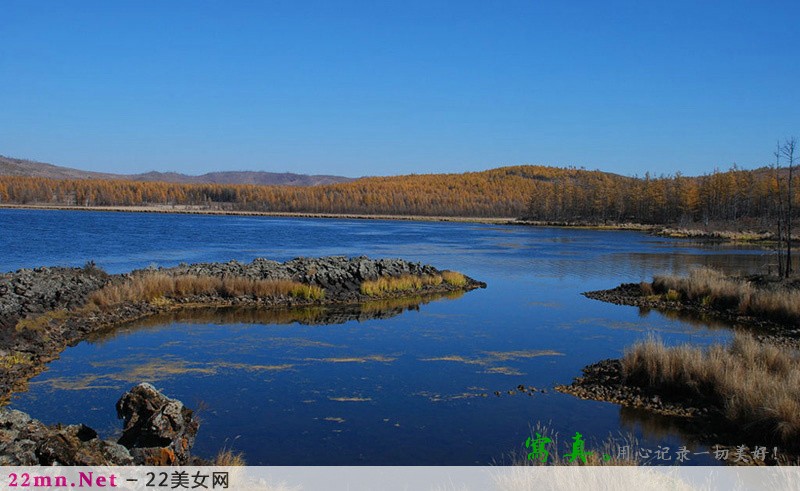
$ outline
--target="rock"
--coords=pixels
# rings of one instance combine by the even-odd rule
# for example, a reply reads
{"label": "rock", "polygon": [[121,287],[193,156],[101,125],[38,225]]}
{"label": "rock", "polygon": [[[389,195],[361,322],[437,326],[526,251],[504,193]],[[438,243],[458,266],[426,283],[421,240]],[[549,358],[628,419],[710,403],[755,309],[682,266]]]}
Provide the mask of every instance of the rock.
{"label": "rock", "polygon": [[19,411],[6,409],[0,410],[0,465],[69,465],[84,466],[107,465],[172,465],[195,464],[199,461],[189,455],[198,427],[198,423],[192,412],[179,401],[167,397],[148,384],[140,384],[124,395],[117,404],[118,415],[126,420],[123,435],[118,442],[100,439],[96,431],[82,424],[66,426],[57,425],[48,426]]}
{"label": "rock", "polygon": [[[254,279],[289,279],[324,288],[326,292],[326,298],[345,297],[350,298],[360,290],[360,286],[363,281],[376,279],[380,277],[393,277],[405,275],[434,275],[440,271],[432,266],[413,263],[400,259],[371,259],[365,256],[350,258],[342,256],[328,256],[330,257],[310,258],[300,257],[281,263],[261,258],[255,259],[251,264],[244,264],[233,261],[226,263],[203,263],[166,268],[162,272],[169,274],[191,274],[205,276],[243,276]],[[471,281],[472,287],[485,287],[485,283]]]}
{"label": "rock", "polygon": [[133,463],[131,456],[124,447],[113,442],[99,439],[97,433],[86,425],[59,426],[49,427],[18,410],[0,410],[0,465],[129,465]]}
{"label": "rock", "polygon": [[124,419],[124,427],[122,436],[118,442],[130,450],[136,464],[159,465],[187,464],[190,460],[189,452],[194,443],[199,424],[192,411],[184,406],[180,401],[166,397],[150,384],[143,383],[136,386],[120,398],[116,405],[118,417]]}
{"label": "rock", "polygon": [[106,273],[90,264],[83,268],[52,268],[22,269],[12,273],[0,274],[0,328],[14,327],[19,319],[25,317],[29,314],[58,309],[72,308],[83,304],[90,293],[106,285],[110,277]]}
{"label": "rock", "polygon": [[133,465],[133,459],[125,447],[116,443],[99,439],[97,433],[92,429],[82,424],[68,426],[63,429],[55,431],[42,441],[37,450],[38,461],[42,465],[71,465],[75,466],[104,465],[111,463],[115,465]]}

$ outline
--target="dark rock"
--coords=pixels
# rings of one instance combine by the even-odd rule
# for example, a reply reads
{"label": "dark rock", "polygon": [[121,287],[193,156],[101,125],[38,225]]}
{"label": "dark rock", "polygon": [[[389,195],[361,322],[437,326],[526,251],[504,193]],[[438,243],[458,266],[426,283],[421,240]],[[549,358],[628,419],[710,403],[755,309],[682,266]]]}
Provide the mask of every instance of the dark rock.
{"label": "dark rock", "polygon": [[27,414],[14,410],[2,410],[0,414],[0,464],[5,465],[129,465],[134,462],[126,448],[116,443],[99,439],[96,432],[85,425],[59,426],[49,427],[36,420],[31,419]]}
{"label": "dark rock", "polygon": [[133,463],[133,459],[124,447],[116,443],[99,439],[95,431],[83,425],[72,425],[60,430],[55,431],[42,440],[36,451],[39,463],[43,465],[76,465],[80,466],[95,465],[129,465]]}
{"label": "dark rock", "polygon": [[86,266],[88,268],[52,268],[22,269],[12,273],[0,274],[0,328],[14,327],[19,319],[33,313],[38,313],[51,310],[71,308],[83,305],[89,294],[107,284],[110,277],[100,269]]}
{"label": "dark rock", "polygon": [[158,465],[187,464],[190,458],[189,451],[193,445],[199,424],[192,411],[184,406],[180,401],[166,397],[149,384],[143,383],[134,387],[117,402],[117,416],[124,419],[124,428],[119,443],[129,449],[137,464]]}

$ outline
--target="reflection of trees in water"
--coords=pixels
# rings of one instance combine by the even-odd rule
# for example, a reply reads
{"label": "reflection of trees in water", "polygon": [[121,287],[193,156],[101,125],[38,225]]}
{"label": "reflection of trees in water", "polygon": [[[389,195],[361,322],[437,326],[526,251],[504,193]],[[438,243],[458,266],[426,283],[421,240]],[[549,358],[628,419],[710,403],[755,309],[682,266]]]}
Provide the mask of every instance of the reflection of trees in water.
{"label": "reflection of trees in water", "polygon": [[655,441],[662,441],[677,435],[682,442],[689,447],[710,444],[701,439],[697,431],[696,425],[684,418],[662,415],[643,409],[620,406],[620,421],[623,431],[633,433],[638,426],[644,438]]}
{"label": "reflection of trees in water", "polygon": [[288,324],[297,323],[307,325],[326,325],[341,324],[351,321],[364,321],[376,319],[386,319],[397,316],[408,310],[419,310],[420,306],[437,300],[460,298],[464,292],[460,291],[377,300],[357,304],[306,307],[291,309],[280,309],[265,307],[209,307],[187,308],[170,312],[156,314],[122,326],[96,332],[87,337],[90,342],[100,344],[113,339],[120,333],[148,329],[157,329],[175,323],[206,324]]}
{"label": "reflection of trees in water", "polygon": [[736,332],[742,331],[747,333],[756,334],[774,334],[775,332],[772,327],[767,326],[763,327],[753,324],[743,324],[721,318],[713,313],[706,313],[696,312],[689,310],[653,309],[646,307],[639,307],[639,317],[644,318],[651,314],[653,310],[668,319],[680,321],[682,323],[700,329],[707,329],[711,331],[728,331],[732,330]]}
{"label": "reflection of trees in water", "polygon": [[[538,266],[543,274],[559,277],[568,277],[576,275],[587,278],[608,277],[615,277],[621,273],[632,279],[638,278],[651,280],[654,274],[664,274],[685,275],[692,269],[699,267],[707,267],[719,270],[727,274],[753,274],[766,272],[768,263],[775,260],[769,252],[759,253],[735,252],[724,252],[712,251],[708,254],[682,253],[673,247],[654,252],[632,252],[603,254],[590,257],[592,268],[585,268],[587,259],[582,257],[568,258],[557,258],[552,261],[544,261]],[[695,243],[691,247],[698,247]]]}
{"label": "reflection of trees in water", "polygon": [[694,327],[701,328],[706,328],[710,330],[725,330],[737,326],[732,326],[730,322],[723,321],[713,315],[706,314],[683,310],[658,309],[652,309],[648,307],[639,307],[639,317],[644,318],[650,315],[654,310],[659,314],[670,320],[676,320]]}

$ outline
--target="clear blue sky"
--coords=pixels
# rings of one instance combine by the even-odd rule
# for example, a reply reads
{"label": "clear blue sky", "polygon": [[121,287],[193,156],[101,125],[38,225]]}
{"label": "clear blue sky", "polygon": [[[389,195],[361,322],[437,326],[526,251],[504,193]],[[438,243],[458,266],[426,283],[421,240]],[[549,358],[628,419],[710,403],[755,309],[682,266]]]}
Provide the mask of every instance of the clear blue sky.
{"label": "clear blue sky", "polygon": [[0,154],[107,172],[133,173],[157,169],[198,174],[213,170],[260,170],[339,174],[349,176],[468,171],[522,163],[582,166],[626,174],[671,173],[698,174],[735,163],[748,169],[769,162],[777,139],[800,134],[800,1],[756,1],[573,2],[561,1],[322,1],[55,1],[1,0],[0,15]]}

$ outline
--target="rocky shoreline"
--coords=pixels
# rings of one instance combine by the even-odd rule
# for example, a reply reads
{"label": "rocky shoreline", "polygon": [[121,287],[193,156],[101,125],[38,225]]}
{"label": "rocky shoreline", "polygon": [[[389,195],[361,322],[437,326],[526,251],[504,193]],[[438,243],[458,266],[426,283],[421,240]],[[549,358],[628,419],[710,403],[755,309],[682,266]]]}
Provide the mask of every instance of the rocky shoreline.
{"label": "rocky shoreline", "polygon": [[663,295],[653,295],[643,289],[640,283],[624,283],[612,289],[586,292],[582,293],[585,297],[618,305],[635,306],[641,309],[649,309],[674,313],[690,318],[705,321],[716,321],[739,328],[744,328],[751,332],[760,340],[791,347],[800,348],[800,328],[792,327],[769,320],[742,314],[735,308],[721,308],[698,301],[692,301],[683,299],[675,300],[670,300]]}
{"label": "rocky shoreline", "polygon": [[[559,392],[572,395],[581,399],[610,402],[625,407],[639,409],[670,418],[673,424],[710,448],[727,450],[730,455],[742,444],[740,428],[734,428],[727,424],[719,407],[709,401],[697,398],[687,398],[684,394],[677,396],[656,391],[649,388],[626,383],[620,360],[614,359],[607,359],[582,368],[583,376],[576,377],[570,385],[558,385],[553,388]],[[761,464],[772,465],[783,465],[793,459],[794,452],[781,446],[783,450],[793,453],[784,453],[779,457],[769,454]],[[738,461],[730,457],[725,459],[725,464],[740,465],[758,465],[755,460]],[[767,444],[766,440],[757,443]]]}
{"label": "rocky shoreline", "polygon": [[[259,258],[249,263],[240,262],[185,264],[170,268],[150,268],[111,276],[89,262],[84,268],[48,268],[24,269],[0,275],[0,402],[6,403],[13,392],[26,389],[28,380],[40,372],[66,348],[99,333],[113,331],[116,327],[154,315],[208,307],[244,307],[262,309],[279,309],[303,306],[354,306],[377,298],[361,292],[362,283],[382,279],[440,276],[443,272],[432,266],[396,259],[349,258],[336,256],[319,258],[298,258],[282,263]],[[28,452],[19,463],[78,462],[67,458],[67,449],[51,455],[39,447],[55,439],[74,450],[73,457],[77,460],[84,446],[91,447],[92,458],[102,454],[106,462],[122,464],[152,462],[168,464],[189,462],[173,445],[172,451],[134,452],[131,448],[166,448],[170,445],[151,446],[148,437],[131,437],[124,434],[120,442],[128,451],[128,458],[122,449],[98,440],[95,432],[83,426],[49,428],[18,411],[4,411],[0,416],[0,461],[14,462],[16,452]],[[89,303],[91,295],[108,287],[128,284],[139,276],[157,274],[167,278],[206,277],[250,281],[283,281],[321,289],[325,295],[321,297],[306,297],[287,294],[240,294],[224,291],[139,301],[127,301],[99,309]],[[462,292],[485,287],[485,283],[463,276],[463,282],[455,284],[444,281],[423,284],[413,291],[389,291],[379,297],[381,301],[409,297]],[[132,416],[131,423],[126,416],[126,429],[140,419]],[[84,463],[97,462],[88,458]]]}
{"label": "rocky shoreline", "polygon": [[[677,424],[702,442],[722,448],[741,443],[734,440],[741,437],[741,428],[734,427],[727,419],[720,401],[709,394],[687,390],[665,391],[652,387],[646,382],[627,377],[620,359],[606,359],[582,368],[583,375],[575,378],[571,384],[555,386],[555,390],[581,398],[615,403],[627,407],[643,409],[650,412],[674,418]],[[793,349],[800,347],[800,330],[794,324],[783,324],[761,317],[742,314],[738,308],[728,308],[712,302],[688,299],[682,295],[654,294],[653,285],[646,283],[626,283],[612,289],[582,293],[588,298],[623,305],[674,313],[693,319],[721,322],[745,333],[766,346],[773,345]],[[769,288],[776,287],[762,277],[754,277],[745,279]],[[787,288],[793,289],[797,286],[790,283]],[[798,448],[792,448],[791,452],[794,456]],[[762,437],[769,440],[769,434]]]}
{"label": "rocky shoreline", "polygon": [[670,400],[652,390],[642,387],[626,384],[624,378],[620,360],[612,359],[607,359],[583,368],[583,376],[575,379],[571,385],[557,385],[554,390],[573,395],[582,399],[601,400],[631,407],[647,409],[660,414],[688,418],[707,417],[715,412],[715,408],[709,408],[704,401],[698,401],[683,399]]}
{"label": "rocky shoreline", "polygon": [[4,409],[0,413],[0,465],[76,465],[80,466],[99,465],[203,465],[208,463],[190,454],[199,425],[194,413],[179,401],[166,397],[150,384],[141,383],[122,396],[116,405],[118,417],[125,421],[122,436],[116,441],[100,439],[96,431],[82,424],[48,426],[20,411]]}

